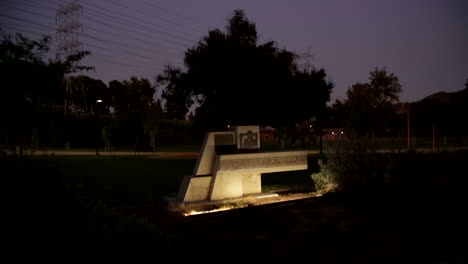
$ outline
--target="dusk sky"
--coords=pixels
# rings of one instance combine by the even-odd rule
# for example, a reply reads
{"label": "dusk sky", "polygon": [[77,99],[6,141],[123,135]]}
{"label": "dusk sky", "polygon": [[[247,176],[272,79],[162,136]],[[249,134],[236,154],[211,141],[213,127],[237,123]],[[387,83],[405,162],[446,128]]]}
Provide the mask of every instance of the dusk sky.
{"label": "dusk sky", "polygon": [[[369,72],[375,67],[385,67],[399,77],[403,90],[400,101],[414,101],[438,91],[455,91],[463,89],[468,73],[468,0],[363,0],[359,1],[343,0],[298,1],[248,0],[237,1],[217,0],[201,0],[197,1],[179,0],[164,1],[146,0],[133,1],[127,0],[81,0],[83,12],[80,18],[83,28],[80,38],[84,49],[94,53],[83,62],[96,67],[96,71],[87,74],[108,83],[112,79],[125,80],[132,76],[143,77],[153,80],[166,63],[182,67],[184,51],[193,46],[212,28],[223,29],[235,9],[243,9],[250,20],[256,23],[260,43],[272,40],[277,42],[279,47],[301,54],[311,53],[310,63],[317,67],[324,67],[335,84],[332,99],[344,99],[346,90],[354,83],[368,81]],[[8,33],[20,32],[33,39],[44,33],[55,37],[57,4],[69,1],[51,0],[34,1],[20,0],[1,0],[0,13],[0,27]],[[308,61],[304,58],[298,62],[303,64]],[[51,48],[57,47],[55,40]]]}

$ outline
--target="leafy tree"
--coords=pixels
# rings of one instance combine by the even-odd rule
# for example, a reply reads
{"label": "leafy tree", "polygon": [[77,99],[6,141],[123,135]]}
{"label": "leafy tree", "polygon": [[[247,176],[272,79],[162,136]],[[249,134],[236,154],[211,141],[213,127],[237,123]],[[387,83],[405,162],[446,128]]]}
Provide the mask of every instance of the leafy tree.
{"label": "leafy tree", "polygon": [[194,102],[191,97],[191,92],[188,87],[183,87],[186,85],[185,78],[186,74],[179,69],[175,69],[168,66],[167,65],[163,73],[157,76],[156,82],[159,87],[165,87],[162,92],[162,98],[166,101],[165,105],[165,109],[171,119],[185,119],[187,113]]}
{"label": "leafy tree", "polygon": [[381,69],[375,68],[373,72],[370,73],[370,82],[369,84],[372,89],[376,102],[379,106],[390,105],[399,101],[399,96],[402,91],[401,85],[397,76],[392,73],[388,74],[385,68]]}
{"label": "leafy tree", "polygon": [[143,127],[144,125],[144,134],[148,137],[152,152],[156,152],[156,149],[157,141],[156,137],[159,131],[160,121],[165,118],[165,114],[162,109],[160,100],[157,100],[155,104],[148,110],[145,113],[144,122]]}
{"label": "leafy tree", "polygon": [[385,127],[394,114],[392,104],[399,102],[399,95],[402,89],[397,76],[392,73],[388,74],[385,68],[381,69],[375,68],[370,74],[369,83],[356,83],[346,92],[347,98],[345,102],[345,106],[349,114],[349,124],[352,131],[357,136],[368,135],[383,134]]}
{"label": "leafy tree", "polygon": [[97,100],[103,100],[99,104],[100,109],[101,113],[106,113],[109,109],[111,101],[111,95],[109,90],[106,84],[100,80],[94,79],[84,75],[80,75],[78,76],[71,76],[70,78],[71,86],[73,89],[74,104],[80,107],[83,111],[87,111],[94,112],[97,110]]}
{"label": "leafy tree", "polygon": [[152,122],[145,122],[149,115],[149,113],[153,108],[157,107],[154,102],[155,87],[146,79],[140,79],[133,77],[129,80],[120,81],[114,80],[109,83],[109,91],[111,95],[111,103],[116,113],[119,120],[119,131],[115,133],[117,138],[122,142],[131,143],[127,140],[133,140],[132,143],[137,150],[145,141],[145,131],[153,131],[154,126],[153,126]]}
{"label": "leafy tree", "polygon": [[326,116],[328,117],[326,125],[327,127],[342,128],[346,127],[347,123],[347,110],[345,104],[341,101],[336,99],[332,106],[327,109],[328,110]]}
{"label": "leafy tree", "polygon": [[318,110],[324,107],[329,98],[333,85],[326,77],[325,70],[299,71],[294,62],[296,55],[288,50],[278,48],[275,42],[269,42],[262,44],[258,44],[258,38],[255,24],[247,19],[243,11],[236,10],[228,22],[225,32],[217,29],[209,31],[195,46],[186,51],[184,63],[187,69],[184,73],[179,69],[168,68],[157,77],[161,84],[166,85],[163,95],[168,110],[175,111],[177,104],[177,116],[185,115],[192,104],[192,99],[198,106],[195,118],[197,122],[206,128],[215,129],[224,127],[228,124],[254,124],[280,126],[290,126],[296,122],[306,120],[317,114]]}
{"label": "leafy tree", "polygon": [[79,69],[84,70],[92,68],[85,66],[79,66],[77,63],[90,52],[78,52],[69,56],[65,61],[46,61],[45,56],[48,51],[51,38],[46,35],[37,40],[31,40],[20,34],[16,34],[15,37],[5,34],[0,30],[2,38],[0,45],[0,71],[2,74],[2,84],[0,100],[0,117],[2,121],[0,129],[5,136],[5,144],[19,146],[21,156],[23,147],[31,137],[35,126],[39,121],[36,117],[38,107],[46,106],[54,106],[58,99],[63,98],[63,93],[60,93],[59,86],[63,79],[64,74],[72,72]]}
{"label": "leafy tree", "polygon": [[118,114],[122,114],[132,112],[140,112],[142,113],[153,105],[154,101],[155,88],[146,78],[139,79],[135,77],[131,77],[129,81],[125,80],[121,82],[121,81],[114,80],[109,82],[109,88],[111,96],[111,104],[114,108],[114,109]]}
{"label": "leafy tree", "polygon": [[1,104],[4,110],[20,110],[38,100],[42,87],[38,89],[39,84],[43,86],[46,77],[42,74],[47,71],[47,66],[43,59],[44,54],[48,51],[48,46],[50,42],[50,37],[45,36],[36,41],[30,40],[18,34],[13,41],[11,36],[3,34],[3,38],[0,44],[0,69],[2,73],[2,100]]}

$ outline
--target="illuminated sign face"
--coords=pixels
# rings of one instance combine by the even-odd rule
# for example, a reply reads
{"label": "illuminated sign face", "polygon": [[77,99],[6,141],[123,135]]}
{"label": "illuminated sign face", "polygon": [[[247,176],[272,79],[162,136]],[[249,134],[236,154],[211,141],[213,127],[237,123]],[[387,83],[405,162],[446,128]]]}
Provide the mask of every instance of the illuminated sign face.
{"label": "illuminated sign face", "polygon": [[234,126],[233,129],[236,135],[237,139],[237,148],[240,149],[246,149],[251,150],[260,148],[260,133],[259,126]]}
{"label": "illuminated sign face", "polygon": [[258,148],[258,139],[259,141],[258,133],[253,133],[253,132],[249,130],[247,133],[241,133],[239,134],[240,146],[241,149],[254,149]]}

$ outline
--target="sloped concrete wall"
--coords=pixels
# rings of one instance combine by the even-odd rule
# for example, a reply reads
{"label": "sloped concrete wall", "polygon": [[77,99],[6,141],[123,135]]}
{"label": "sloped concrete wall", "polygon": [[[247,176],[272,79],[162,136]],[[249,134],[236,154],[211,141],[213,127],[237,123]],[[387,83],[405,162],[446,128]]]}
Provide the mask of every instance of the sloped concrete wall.
{"label": "sloped concrete wall", "polygon": [[201,177],[190,177],[184,178],[184,182],[186,186],[186,189],[180,191],[178,196],[178,200],[184,202],[190,202],[195,201],[208,200],[209,196],[210,186],[212,180],[212,176],[203,176]]}

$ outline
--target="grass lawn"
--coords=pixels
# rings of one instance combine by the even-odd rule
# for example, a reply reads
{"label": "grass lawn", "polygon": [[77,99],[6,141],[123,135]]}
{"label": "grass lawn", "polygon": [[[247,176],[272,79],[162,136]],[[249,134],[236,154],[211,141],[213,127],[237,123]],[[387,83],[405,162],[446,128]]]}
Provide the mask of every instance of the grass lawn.
{"label": "grass lawn", "polygon": [[[201,147],[201,144],[186,144],[184,145],[168,145],[156,146],[156,152],[199,152]],[[135,150],[135,148],[129,147],[121,147],[115,146],[112,150],[111,146],[111,150],[116,152],[118,151],[131,152],[135,152]],[[75,148],[71,147],[69,151],[88,152],[95,152],[95,148]],[[150,152],[153,150],[150,147],[143,149],[138,149],[136,152]],[[51,148],[50,151],[57,150],[62,151],[65,149],[63,148]],[[104,147],[100,147],[100,151],[104,151]]]}
{"label": "grass lawn", "polygon": [[[57,189],[61,189],[85,194],[93,199],[100,200],[108,204],[132,204],[160,198],[164,196],[175,196],[178,190],[183,176],[192,174],[197,160],[184,158],[176,159],[166,158],[162,159],[133,156],[54,156],[32,156],[24,159],[5,158],[1,160],[3,170],[26,179],[34,178],[37,188],[49,188],[53,186]],[[304,188],[309,189],[313,188],[310,176],[312,171],[310,170],[266,174],[262,175],[262,186],[264,191],[289,188]]]}
{"label": "grass lawn", "polygon": [[53,186],[71,191],[82,193],[104,201],[108,203],[133,203],[168,195],[176,195],[182,176],[191,174],[196,163],[196,159],[151,159],[143,157],[67,156],[40,156],[36,157],[29,157],[23,160],[13,159],[2,159],[2,169],[13,175],[19,176],[25,179],[33,179],[37,184],[37,188],[43,187],[48,188]]}

